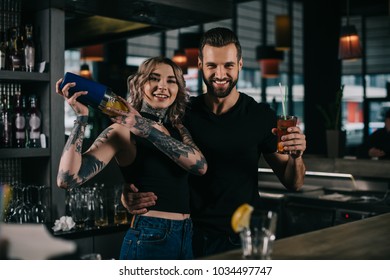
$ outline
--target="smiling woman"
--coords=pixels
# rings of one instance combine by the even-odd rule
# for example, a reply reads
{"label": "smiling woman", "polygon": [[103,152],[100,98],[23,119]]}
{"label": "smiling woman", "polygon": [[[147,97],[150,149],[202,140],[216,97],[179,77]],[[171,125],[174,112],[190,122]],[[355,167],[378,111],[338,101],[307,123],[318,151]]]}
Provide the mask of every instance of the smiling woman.
{"label": "smiling woman", "polygon": [[128,101],[118,97],[124,108],[114,106],[105,108],[112,117],[113,124],[105,129],[85,153],[81,152],[85,128],[88,118],[88,107],[79,102],[79,98],[88,96],[88,92],[73,90],[77,83],[62,83],[61,78],[57,83],[57,93],[64,97],[78,116],[63,152],[57,177],[58,186],[62,188],[77,187],[83,184],[100,172],[114,157],[126,182],[124,186],[125,190],[130,186],[143,192],[154,192],[159,198],[159,203],[145,206],[150,208],[147,212],[141,209],[133,218],[131,225],[123,241],[120,257],[122,259],[192,259],[192,222],[189,218],[189,197],[188,174],[203,175],[207,169],[207,164],[203,155],[195,144],[182,122],[188,98],[181,69],[168,58],[154,57],[143,62],[136,73],[128,78],[129,97]]}

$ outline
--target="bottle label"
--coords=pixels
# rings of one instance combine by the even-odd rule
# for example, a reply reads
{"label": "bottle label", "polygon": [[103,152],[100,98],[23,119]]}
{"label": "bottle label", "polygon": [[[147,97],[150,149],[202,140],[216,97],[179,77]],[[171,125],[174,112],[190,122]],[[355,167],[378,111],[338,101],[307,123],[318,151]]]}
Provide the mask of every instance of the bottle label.
{"label": "bottle label", "polygon": [[35,64],[35,50],[34,48],[30,46],[26,46],[25,49],[25,60],[26,68],[29,69],[33,69]]}
{"label": "bottle label", "polygon": [[40,118],[38,116],[34,115],[33,114],[30,118],[29,123],[29,127],[30,125],[31,130],[39,130],[41,122]]}
{"label": "bottle label", "polygon": [[20,130],[24,129],[26,124],[25,119],[25,117],[21,115],[17,115],[19,116],[16,116],[15,121],[15,127],[19,130]]}
{"label": "bottle label", "polygon": [[20,140],[24,140],[25,138],[25,132],[23,131],[24,132],[17,131],[15,134],[15,138]]}
{"label": "bottle label", "polygon": [[20,70],[21,68],[21,60],[19,56],[12,56],[12,70]]}
{"label": "bottle label", "polygon": [[29,135],[30,137],[30,139],[40,139],[40,132],[31,131]]}

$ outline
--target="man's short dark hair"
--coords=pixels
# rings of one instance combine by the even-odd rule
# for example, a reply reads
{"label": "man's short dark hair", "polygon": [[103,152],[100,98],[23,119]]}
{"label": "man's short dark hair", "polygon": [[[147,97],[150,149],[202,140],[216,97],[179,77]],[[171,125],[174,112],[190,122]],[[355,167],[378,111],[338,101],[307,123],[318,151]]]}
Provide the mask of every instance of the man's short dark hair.
{"label": "man's short dark hair", "polygon": [[237,36],[236,35],[233,31],[227,28],[221,27],[217,27],[209,30],[204,33],[200,41],[199,50],[199,56],[201,60],[203,59],[203,55],[202,51],[205,45],[209,45],[213,47],[223,47],[227,45],[232,43],[235,44],[237,51],[237,59],[240,60],[242,56],[242,51],[240,43]]}

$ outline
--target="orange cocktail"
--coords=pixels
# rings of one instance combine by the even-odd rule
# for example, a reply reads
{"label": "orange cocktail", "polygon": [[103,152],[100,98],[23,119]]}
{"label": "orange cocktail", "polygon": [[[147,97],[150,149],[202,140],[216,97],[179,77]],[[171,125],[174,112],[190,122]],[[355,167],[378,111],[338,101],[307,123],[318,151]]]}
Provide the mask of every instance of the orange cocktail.
{"label": "orange cocktail", "polygon": [[295,116],[291,116],[279,115],[277,119],[277,152],[280,153],[284,154],[288,154],[291,152],[289,151],[284,151],[284,145],[283,147],[281,138],[283,135],[290,134],[287,132],[287,128],[296,126],[297,122],[297,117]]}

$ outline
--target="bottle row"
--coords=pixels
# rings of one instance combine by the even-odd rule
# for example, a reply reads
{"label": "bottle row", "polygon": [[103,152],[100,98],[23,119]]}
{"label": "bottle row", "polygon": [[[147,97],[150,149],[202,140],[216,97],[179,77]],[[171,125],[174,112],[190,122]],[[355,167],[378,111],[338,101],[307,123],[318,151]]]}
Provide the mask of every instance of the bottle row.
{"label": "bottle row", "polygon": [[0,0],[0,70],[24,71],[31,72],[35,71],[35,51],[36,49],[33,34],[33,24],[28,23],[23,26],[21,24],[21,1]]}
{"label": "bottle row", "polygon": [[42,147],[41,140],[41,129],[42,115],[38,105],[38,97],[34,94],[27,96],[21,93],[21,85],[16,83],[0,83],[0,148],[38,148]]}

